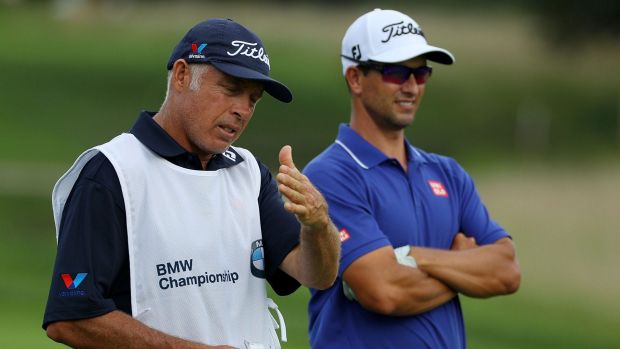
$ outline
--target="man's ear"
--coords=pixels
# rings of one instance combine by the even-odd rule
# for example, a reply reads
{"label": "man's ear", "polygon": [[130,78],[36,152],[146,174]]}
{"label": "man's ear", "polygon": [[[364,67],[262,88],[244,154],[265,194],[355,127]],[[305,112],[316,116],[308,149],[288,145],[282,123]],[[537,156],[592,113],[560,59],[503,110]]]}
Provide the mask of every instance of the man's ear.
{"label": "man's ear", "polygon": [[180,91],[185,89],[189,86],[191,78],[190,73],[189,64],[183,59],[179,59],[174,62],[172,69],[171,84],[171,88],[175,90]]}
{"label": "man's ear", "polygon": [[362,90],[361,80],[363,76],[363,72],[358,68],[354,66],[349,66],[345,73],[345,78],[352,94],[361,94]]}

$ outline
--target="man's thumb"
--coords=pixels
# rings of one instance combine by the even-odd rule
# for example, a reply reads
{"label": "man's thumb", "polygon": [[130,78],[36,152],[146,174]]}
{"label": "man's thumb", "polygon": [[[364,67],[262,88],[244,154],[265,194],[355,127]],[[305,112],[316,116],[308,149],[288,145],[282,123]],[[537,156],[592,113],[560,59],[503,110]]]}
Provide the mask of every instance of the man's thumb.
{"label": "man's thumb", "polygon": [[286,145],[284,146],[283,146],[279,153],[279,161],[281,165],[285,165],[292,168],[295,168],[292,157],[292,149],[290,145]]}

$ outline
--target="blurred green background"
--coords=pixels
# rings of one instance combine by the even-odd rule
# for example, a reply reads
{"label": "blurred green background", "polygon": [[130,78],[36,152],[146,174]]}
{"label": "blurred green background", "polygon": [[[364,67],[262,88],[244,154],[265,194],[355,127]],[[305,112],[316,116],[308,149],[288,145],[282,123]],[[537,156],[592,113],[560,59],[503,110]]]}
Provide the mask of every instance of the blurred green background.
{"label": "blurred green background", "polygon": [[[422,106],[408,135],[414,144],[427,150],[455,157],[473,176],[491,213],[514,237],[523,274],[521,290],[513,296],[481,300],[463,298],[469,348],[619,348],[620,237],[620,111],[620,51],[618,6],[610,1],[475,1],[462,4],[457,1],[321,2],[270,2],[228,1],[226,6],[215,2],[82,1],[78,0],[40,1],[0,0],[0,268],[3,278],[0,289],[0,348],[50,348],[62,346],[49,341],[40,327],[55,253],[54,229],[50,201],[52,186],[80,152],[130,128],[141,109],[156,110],[164,98],[167,56],[187,29],[206,17],[230,17],[258,32],[269,51],[273,76],[287,84],[295,92],[295,101],[287,106],[265,97],[259,104],[251,124],[237,144],[252,150],[274,170],[280,146],[291,143],[297,165],[302,166],[334,140],[338,123],[348,121],[349,103],[338,57],[342,35],[355,18],[375,7],[394,8],[409,14],[421,24],[430,42],[450,50],[457,57],[455,66],[436,65]],[[305,307],[309,291],[302,289],[289,297],[277,299],[289,328],[289,348],[308,348]]]}

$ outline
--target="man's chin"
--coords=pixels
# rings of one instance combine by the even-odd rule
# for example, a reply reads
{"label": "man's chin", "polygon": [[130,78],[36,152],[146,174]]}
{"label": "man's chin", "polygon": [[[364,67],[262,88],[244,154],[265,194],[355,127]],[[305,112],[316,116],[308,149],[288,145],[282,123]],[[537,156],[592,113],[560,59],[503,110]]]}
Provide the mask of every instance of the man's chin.
{"label": "man's chin", "polygon": [[406,117],[400,118],[397,120],[391,123],[392,128],[395,130],[402,130],[406,128],[412,124],[414,120],[414,117],[415,116],[411,115]]}
{"label": "man's chin", "polygon": [[391,131],[401,131],[409,126],[413,123],[415,114],[400,114],[392,114],[392,116],[374,117],[372,118],[376,125],[380,128],[384,130]]}

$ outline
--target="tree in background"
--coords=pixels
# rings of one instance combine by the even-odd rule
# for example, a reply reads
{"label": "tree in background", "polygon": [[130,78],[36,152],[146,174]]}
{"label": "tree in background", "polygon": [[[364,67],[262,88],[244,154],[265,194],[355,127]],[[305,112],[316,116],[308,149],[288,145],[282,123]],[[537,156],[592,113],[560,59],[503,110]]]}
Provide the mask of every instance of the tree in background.
{"label": "tree in background", "polygon": [[552,42],[561,46],[571,46],[577,42],[586,42],[596,38],[616,40],[620,37],[620,1],[610,0],[553,0],[529,1],[528,7],[536,12],[539,16],[542,30]]}

